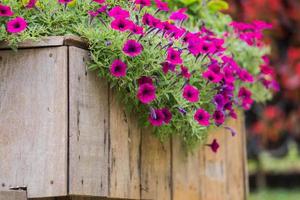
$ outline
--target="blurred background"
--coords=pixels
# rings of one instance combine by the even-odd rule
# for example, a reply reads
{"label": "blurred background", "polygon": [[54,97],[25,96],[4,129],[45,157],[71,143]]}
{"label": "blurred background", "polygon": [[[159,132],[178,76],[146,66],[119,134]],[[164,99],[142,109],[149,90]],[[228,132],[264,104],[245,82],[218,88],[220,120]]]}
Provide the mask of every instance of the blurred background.
{"label": "blurred background", "polygon": [[274,28],[266,34],[266,42],[272,46],[271,60],[271,64],[275,69],[275,73],[280,84],[280,90],[273,99],[265,105],[255,104],[251,110],[246,113],[248,161],[248,166],[250,193],[250,200],[300,200],[300,0],[193,0],[170,0],[169,2],[175,7],[188,7],[191,15],[196,17],[201,15],[201,4],[209,2],[214,2],[214,6],[226,13],[231,15],[235,21],[239,21],[250,22],[254,20],[263,20],[272,24]]}

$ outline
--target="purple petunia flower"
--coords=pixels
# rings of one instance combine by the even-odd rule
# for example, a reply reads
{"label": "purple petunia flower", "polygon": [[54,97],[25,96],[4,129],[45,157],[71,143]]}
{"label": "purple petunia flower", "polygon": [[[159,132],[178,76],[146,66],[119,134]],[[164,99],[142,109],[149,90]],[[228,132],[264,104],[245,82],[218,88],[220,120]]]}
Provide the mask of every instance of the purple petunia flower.
{"label": "purple petunia flower", "polygon": [[200,125],[205,126],[209,126],[210,122],[209,123],[210,115],[207,111],[206,111],[203,109],[198,109],[195,114],[194,117],[194,118]]}
{"label": "purple petunia flower", "polygon": [[11,33],[19,33],[24,31],[27,27],[27,23],[25,19],[21,17],[17,17],[7,22],[6,27],[8,32]]}
{"label": "purple petunia flower", "polygon": [[112,64],[110,68],[110,72],[113,76],[118,77],[122,77],[126,76],[127,66],[125,63],[120,60],[115,60]]}
{"label": "purple petunia flower", "polygon": [[135,40],[129,40],[124,44],[123,51],[126,55],[131,57],[135,57],[141,54],[142,50],[143,50],[143,46],[138,42]]}
{"label": "purple petunia flower", "polygon": [[225,104],[225,100],[223,95],[219,94],[218,94],[214,96],[213,101],[215,103],[217,111],[218,110],[223,110]]}
{"label": "purple petunia flower", "polygon": [[9,17],[14,15],[14,14],[10,7],[8,6],[2,5],[0,2],[0,17]]}
{"label": "purple petunia flower", "polygon": [[147,83],[140,85],[138,89],[137,98],[144,104],[148,104],[155,100],[156,96],[156,89],[154,85]]}
{"label": "purple petunia flower", "polygon": [[154,126],[162,126],[164,122],[165,118],[164,114],[163,114],[162,110],[158,109],[156,109],[152,115],[151,112],[148,118],[149,122]]}
{"label": "purple petunia flower", "polygon": [[162,69],[164,74],[166,74],[170,71],[173,71],[174,72],[176,67],[177,66],[168,62],[164,62],[163,64],[162,62]]}
{"label": "purple petunia flower", "polygon": [[34,8],[36,6],[37,0],[29,0],[29,1],[25,7],[29,9]]}
{"label": "purple petunia flower", "polygon": [[183,60],[181,58],[181,52],[179,51],[177,51],[171,47],[168,50],[167,61],[170,62],[170,63],[175,65],[182,64]]}
{"label": "purple petunia flower", "polygon": [[218,126],[223,124],[225,120],[225,116],[223,112],[219,110],[216,110],[213,115],[213,119],[214,119],[216,125]]}
{"label": "purple petunia flower", "polygon": [[93,2],[95,2],[99,4],[102,4],[106,1],[104,0],[93,0]]}
{"label": "purple petunia flower", "polygon": [[123,9],[119,6],[115,6],[117,7],[113,7],[108,13],[109,16],[115,18],[115,19],[117,18],[121,18],[125,19],[130,17],[130,15],[129,11]]}
{"label": "purple petunia flower", "polygon": [[183,97],[188,101],[192,103],[198,102],[199,100],[199,90],[195,87],[190,85],[186,85],[183,90]]}
{"label": "purple petunia flower", "polygon": [[165,124],[169,124],[172,118],[172,114],[169,110],[168,108],[165,108],[161,109],[161,110],[164,116],[164,122]]}
{"label": "purple petunia flower", "polygon": [[216,139],[215,138],[211,144],[207,144],[207,146],[209,146],[214,153],[218,153],[217,152],[220,146]]}
{"label": "purple petunia flower", "polygon": [[186,110],[182,108],[178,108],[179,112],[184,115],[188,114],[187,113],[187,111]]}
{"label": "purple petunia flower", "polygon": [[139,35],[143,35],[144,34],[144,30],[142,26],[139,26],[134,23],[131,23],[130,28],[129,26],[129,30],[130,30],[132,34]]}
{"label": "purple petunia flower", "polygon": [[152,78],[150,77],[145,76],[141,76],[138,80],[138,85],[140,86],[147,83],[152,85],[153,83]]}

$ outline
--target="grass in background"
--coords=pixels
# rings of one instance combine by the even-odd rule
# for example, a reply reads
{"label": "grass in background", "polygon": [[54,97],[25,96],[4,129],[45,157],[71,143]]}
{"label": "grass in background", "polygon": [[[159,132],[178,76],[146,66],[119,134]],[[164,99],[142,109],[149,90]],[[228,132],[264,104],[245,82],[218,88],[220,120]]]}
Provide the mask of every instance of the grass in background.
{"label": "grass in background", "polygon": [[299,190],[285,190],[281,189],[277,190],[264,190],[254,193],[250,194],[249,200],[300,200],[300,187]]}

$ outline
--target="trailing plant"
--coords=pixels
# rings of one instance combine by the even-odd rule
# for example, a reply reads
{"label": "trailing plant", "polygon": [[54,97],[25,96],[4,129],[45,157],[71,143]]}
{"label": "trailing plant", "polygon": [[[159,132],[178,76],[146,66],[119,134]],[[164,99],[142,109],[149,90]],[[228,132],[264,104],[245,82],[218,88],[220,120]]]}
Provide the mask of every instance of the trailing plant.
{"label": "trailing plant", "polygon": [[[60,36],[70,34],[77,35],[87,40],[91,54],[91,61],[89,68],[98,72],[99,76],[107,79],[111,87],[118,91],[119,96],[127,110],[135,110],[143,126],[155,126],[155,134],[162,139],[178,134],[189,147],[205,141],[209,128],[222,126],[235,136],[235,132],[232,128],[224,126],[225,118],[237,118],[236,107],[249,109],[254,101],[265,101],[271,97],[271,88],[276,89],[276,83],[269,74],[269,66],[261,67],[266,61],[265,56],[268,52],[268,47],[262,43],[263,30],[270,28],[268,24],[257,21],[251,24],[233,22],[229,16],[219,13],[214,9],[206,9],[209,4],[203,1],[201,5],[203,9],[199,19],[190,21],[185,8],[181,8],[174,12],[170,11],[168,4],[159,0],[136,0],[132,1],[118,0],[57,0],[21,0],[2,0],[0,7],[0,41],[6,41],[15,49],[20,42],[27,40],[38,40],[46,36]],[[216,139],[209,145],[215,153],[219,146]],[[264,81],[268,76],[268,82]]]}

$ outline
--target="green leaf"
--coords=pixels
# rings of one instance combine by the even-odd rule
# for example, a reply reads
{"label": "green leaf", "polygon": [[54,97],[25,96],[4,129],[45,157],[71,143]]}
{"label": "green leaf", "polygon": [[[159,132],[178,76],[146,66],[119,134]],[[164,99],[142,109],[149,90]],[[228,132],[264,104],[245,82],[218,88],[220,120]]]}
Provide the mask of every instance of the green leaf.
{"label": "green leaf", "polygon": [[226,1],[222,0],[213,0],[209,2],[208,5],[208,9],[214,12],[216,12],[222,10],[227,10],[229,7],[229,5]]}

